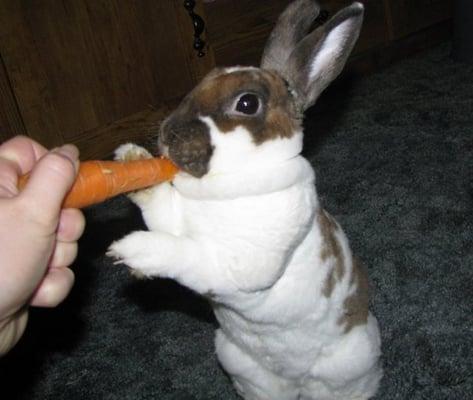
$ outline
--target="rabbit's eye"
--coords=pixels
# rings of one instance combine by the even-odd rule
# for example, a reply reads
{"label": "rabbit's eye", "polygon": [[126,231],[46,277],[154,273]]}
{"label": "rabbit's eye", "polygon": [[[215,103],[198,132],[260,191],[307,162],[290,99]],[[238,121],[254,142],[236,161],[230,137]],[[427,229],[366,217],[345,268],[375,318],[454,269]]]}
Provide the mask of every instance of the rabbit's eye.
{"label": "rabbit's eye", "polygon": [[250,93],[246,93],[241,96],[237,101],[235,106],[235,110],[240,113],[247,115],[254,115],[259,111],[260,107],[260,101],[257,95]]}

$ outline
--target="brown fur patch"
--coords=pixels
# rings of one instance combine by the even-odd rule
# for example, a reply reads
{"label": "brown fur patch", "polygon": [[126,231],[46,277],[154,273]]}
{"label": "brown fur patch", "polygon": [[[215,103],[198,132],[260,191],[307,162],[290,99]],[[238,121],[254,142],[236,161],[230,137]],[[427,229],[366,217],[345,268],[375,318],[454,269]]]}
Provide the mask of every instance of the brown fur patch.
{"label": "brown fur patch", "polygon": [[[202,116],[210,116],[215,122],[220,130],[225,133],[232,131],[239,126],[245,127],[251,134],[255,143],[259,144],[275,138],[290,138],[301,124],[301,116],[296,113],[292,98],[283,79],[275,72],[256,69],[243,69],[228,73],[224,70],[218,69],[211,72],[194,90],[189,96],[195,113]],[[253,116],[242,116],[230,114],[231,108],[237,97],[246,92],[257,94],[262,102],[262,112]]]}
{"label": "brown fur patch", "polygon": [[353,269],[350,284],[357,286],[353,294],[345,299],[344,304],[344,315],[338,320],[339,325],[344,326],[344,332],[347,333],[356,326],[367,324],[369,301],[369,284],[367,272],[359,260],[355,256],[353,259]]}
{"label": "brown fur patch", "polygon": [[321,231],[323,245],[320,256],[323,261],[333,257],[335,260],[335,264],[327,277],[325,284],[322,290],[322,294],[326,297],[330,297],[337,282],[343,278],[345,272],[344,269],[344,262],[342,249],[335,235],[335,231],[339,228],[335,220],[324,210],[320,210],[317,216],[317,221]]}
{"label": "brown fur patch", "polygon": [[[208,172],[209,162],[214,150],[210,140],[209,127],[199,118],[207,116],[211,118],[223,133],[232,131],[239,126],[245,127],[251,135],[254,143],[258,145],[266,141],[278,138],[291,138],[301,127],[302,115],[298,114],[294,105],[294,100],[288,89],[284,80],[275,72],[251,68],[245,68],[232,71],[221,69],[216,69],[210,72],[196,88],[185,97],[179,106],[161,125],[160,140],[160,147],[167,149],[170,157],[181,169],[199,178]],[[255,115],[240,115],[233,110],[238,98],[245,93],[251,93],[257,95],[262,106]]]}

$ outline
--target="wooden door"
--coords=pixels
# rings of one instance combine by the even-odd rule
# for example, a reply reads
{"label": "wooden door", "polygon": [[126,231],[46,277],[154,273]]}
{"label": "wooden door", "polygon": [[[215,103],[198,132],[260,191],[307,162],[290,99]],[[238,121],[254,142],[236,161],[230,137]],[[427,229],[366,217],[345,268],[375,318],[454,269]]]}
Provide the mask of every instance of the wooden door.
{"label": "wooden door", "polygon": [[[143,139],[161,116],[161,107],[184,95],[213,64],[212,53],[198,59],[193,47],[193,30],[192,23],[180,0],[62,0],[0,0],[0,88],[1,102],[0,123],[4,138],[19,133],[25,133],[49,147],[66,142],[77,143],[85,159],[102,156],[124,141]],[[128,119],[135,121],[137,127],[134,131],[127,128]],[[107,129],[112,124],[115,129]]]}
{"label": "wooden door", "polygon": [[[279,15],[292,0],[219,0],[205,4],[205,11],[208,21],[209,39],[212,45],[217,65],[235,65],[239,64],[254,65],[259,63],[265,42]],[[360,37],[353,54],[360,53],[380,45],[384,45],[388,39],[388,35],[385,20],[385,6],[382,0],[361,0],[365,7],[365,19]],[[329,18],[342,8],[352,3],[354,0],[321,0],[320,4],[323,11],[328,13]]]}
{"label": "wooden door", "polygon": [[453,0],[384,0],[386,4],[387,13],[391,39],[396,40],[417,32],[451,18],[453,13]]}

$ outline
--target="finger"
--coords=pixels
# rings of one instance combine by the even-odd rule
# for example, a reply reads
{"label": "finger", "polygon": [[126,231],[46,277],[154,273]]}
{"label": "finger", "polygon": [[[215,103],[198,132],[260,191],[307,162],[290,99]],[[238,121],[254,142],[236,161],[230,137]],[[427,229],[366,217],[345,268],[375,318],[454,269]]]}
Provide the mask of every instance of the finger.
{"label": "finger", "polygon": [[13,163],[17,169],[19,174],[24,174],[30,171],[40,158],[47,153],[46,149],[38,143],[25,136],[17,136],[0,145],[0,157]]}
{"label": "finger", "polygon": [[64,209],[61,211],[60,218],[57,233],[57,240],[61,242],[74,242],[78,240],[82,234],[84,230],[85,226],[85,219],[84,215],[80,210],[76,209]]}
{"label": "finger", "polygon": [[59,211],[65,196],[70,189],[74,181],[78,167],[78,151],[76,147],[71,145],[66,145],[58,149],[50,152],[40,159],[32,171],[31,176],[23,191],[20,194],[19,198],[34,221],[50,228],[56,230],[58,221]]}
{"label": "finger", "polygon": [[0,198],[10,198],[15,196],[18,192],[17,184],[19,172],[19,170],[15,164],[11,161],[5,158],[0,157]]}
{"label": "finger", "polygon": [[55,268],[66,267],[72,264],[77,256],[78,250],[78,246],[77,242],[57,242],[53,254],[49,263],[49,268]]}
{"label": "finger", "polygon": [[65,299],[69,293],[74,283],[75,277],[73,271],[68,268],[51,268],[43,279],[33,296],[30,303],[32,306],[43,307],[55,307]]}
{"label": "finger", "polygon": [[18,341],[21,337],[26,327],[28,319],[28,311],[26,307],[24,307],[14,314],[9,316],[0,323],[0,357],[6,354]]}
{"label": "finger", "polygon": [[39,158],[47,152],[45,148],[32,140],[24,136],[18,136],[0,145],[0,197],[14,197],[18,192],[17,186],[18,176],[30,171]]}

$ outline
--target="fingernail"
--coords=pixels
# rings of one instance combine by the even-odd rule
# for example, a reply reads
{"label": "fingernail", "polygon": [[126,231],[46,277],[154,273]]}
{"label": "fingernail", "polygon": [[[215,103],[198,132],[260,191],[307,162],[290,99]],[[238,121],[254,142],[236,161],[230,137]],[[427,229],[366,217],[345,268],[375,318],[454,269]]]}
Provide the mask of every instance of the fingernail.
{"label": "fingernail", "polygon": [[75,146],[71,144],[65,144],[57,149],[57,152],[73,160],[77,159],[79,156],[79,151],[76,146]]}
{"label": "fingernail", "polygon": [[62,146],[54,149],[52,151],[63,156],[67,158],[76,165],[78,164],[79,152],[78,148],[75,146],[70,144],[66,144]]}

